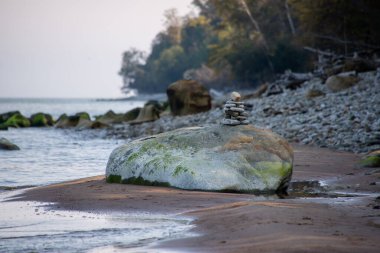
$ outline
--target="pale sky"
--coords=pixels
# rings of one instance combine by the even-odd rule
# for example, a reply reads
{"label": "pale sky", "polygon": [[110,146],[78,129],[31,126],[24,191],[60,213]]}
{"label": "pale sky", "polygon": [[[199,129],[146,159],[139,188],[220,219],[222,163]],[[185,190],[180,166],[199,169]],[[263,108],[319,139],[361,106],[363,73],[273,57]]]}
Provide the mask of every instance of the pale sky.
{"label": "pale sky", "polygon": [[180,15],[186,14],[192,10],[191,4],[192,0],[0,0],[0,97],[98,97],[103,98],[122,97],[120,90],[123,82],[117,73],[120,67],[122,52],[132,47],[149,52],[152,41],[155,35],[164,28],[164,11],[171,8],[177,8]]}

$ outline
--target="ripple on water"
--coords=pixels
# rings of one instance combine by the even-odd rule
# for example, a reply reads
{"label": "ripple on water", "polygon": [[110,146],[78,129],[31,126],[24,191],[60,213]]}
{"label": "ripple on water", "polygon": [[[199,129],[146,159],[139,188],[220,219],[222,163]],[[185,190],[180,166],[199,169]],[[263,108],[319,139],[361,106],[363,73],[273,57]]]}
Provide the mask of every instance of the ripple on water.
{"label": "ripple on water", "polygon": [[172,239],[191,235],[187,232],[191,227],[189,218],[177,217],[165,215],[145,213],[128,213],[96,214],[92,213],[54,210],[48,208],[46,204],[35,202],[4,202],[5,198],[21,193],[17,191],[10,193],[0,193],[0,204],[1,208],[0,217],[0,252],[96,252],[113,250],[109,252],[127,251],[132,248],[136,249],[164,239]]}
{"label": "ripple on water", "polygon": [[0,150],[0,186],[12,187],[26,185],[42,185],[69,180],[104,174],[105,169],[108,157],[112,150],[124,142],[119,140],[102,139],[99,137],[89,136],[88,131],[67,130],[51,128],[25,128],[23,129],[11,129],[1,132],[1,136],[6,138],[19,146],[22,149],[18,151],[6,151]]}

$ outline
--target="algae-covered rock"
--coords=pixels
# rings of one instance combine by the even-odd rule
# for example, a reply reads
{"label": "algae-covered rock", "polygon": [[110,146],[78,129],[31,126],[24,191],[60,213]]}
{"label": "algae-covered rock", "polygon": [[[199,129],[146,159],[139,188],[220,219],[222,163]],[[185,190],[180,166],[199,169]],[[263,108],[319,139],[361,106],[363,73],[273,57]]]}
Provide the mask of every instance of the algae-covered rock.
{"label": "algae-covered rock", "polygon": [[32,128],[33,127],[41,127],[52,126],[54,125],[54,121],[52,116],[50,114],[40,113],[42,112],[31,115],[30,120]]}
{"label": "algae-covered rock", "polygon": [[137,140],[116,148],[111,154],[107,165],[106,174],[107,181],[111,182],[170,186],[185,189],[191,189],[213,191],[261,192],[272,192],[286,189],[292,174],[293,152],[286,140],[270,131],[256,128],[251,125],[243,125],[232,127],[219,125],[219,126],[184,128]]}
{"label": "algae-covered rock", "polygon": [[22,114],[18,111],[11,111],[9,112],[8,112],[0,114],[0,124],[4,123],[5,122],[11,117],[14,115],[20,115]]}
{"label": "algae-covered rock", "polygon": [[16,145],[9,141],[8,139],[4,138],[0,138],[0,149],[7,150],[20,150],[20,148]]}
{"label": "algae-covered rock", "polygon": [[376,150],[366,155],[360,162],[363,167],[380,167],[380,150]]}
{"label": "algae-covered rock", "polygon": [[5,122],[1,124],[3,128],[4,127],[13,127],[17,128],[22,127],[30,127],[31,124],[30,123],[29,119],[24,116],[20,114],[14,114],[9,118],[5,121]]}
{"label": "algae-covered rock", "polygon": [[90,115],[86,112],[79,112],[74,115],[75,116],[79,117],[79,119],[86,119],[90,120]]}

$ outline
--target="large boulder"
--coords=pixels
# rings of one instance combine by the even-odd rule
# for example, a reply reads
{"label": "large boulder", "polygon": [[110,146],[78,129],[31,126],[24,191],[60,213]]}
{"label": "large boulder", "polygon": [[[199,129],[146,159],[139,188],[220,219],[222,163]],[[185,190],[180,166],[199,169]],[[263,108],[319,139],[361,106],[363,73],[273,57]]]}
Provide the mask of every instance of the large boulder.
{"label": "large boulder", "polygon": [[30,120],[32,128],[33,127],[41,127],[52,126],[54,125],[54,121],[52,116],[50,114],[40,113],[42,112],[31,115]]}
{"label": "large boulder", "polygon": [[218,126],[184,128],[133,141],[117,148],[111,153],[106,170],[106,177],[108,182],[170,186],[184,189],[214,191],[250,192],[270,192],[286,190],[292,174],[293,152],[286,140],[270,131],[256,128],[251,125],[230,126],[216,125]]}
{"label": "large boulder", "polygon": [[192,80],[180,80],[170,85],[167,89],[167,94],[170,107],[172,114],[179,116],[207,111],[211,109],[211,97],[207,89],[196,81]]}
{"label": "large boulder", "polygon": [[20,148],[16,145],[10,142],[8,139],[4,138],[0,138],[0,149],[5,150],[20,150]]}
{"label": "large boulder", "polygon": [[345,76],[333,75],[335,76],[330,76],[326,81],[326,85],[328,89],[334,92],[338,92],[345,89],[349,88],[353,86],[359,82],[359,78],[355,76]]}

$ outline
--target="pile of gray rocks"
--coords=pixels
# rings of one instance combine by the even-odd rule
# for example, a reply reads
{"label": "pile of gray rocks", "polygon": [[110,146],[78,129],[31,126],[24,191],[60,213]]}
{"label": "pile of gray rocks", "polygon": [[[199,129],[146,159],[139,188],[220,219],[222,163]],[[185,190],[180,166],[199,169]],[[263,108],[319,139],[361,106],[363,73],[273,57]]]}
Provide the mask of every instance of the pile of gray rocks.
{"label": "pile of gray rocks", "polygon": [[[380,83],[377,79],[377,71],[371,71],[358,74],[359,82],[353,87],[337,92],[331,92],[321,78],[314,78],[302,84],[300,88],[293,90],[286,89],[283,93],[267,97],[245,100],[246,111],[248,115],[247,119],[255,126],[272,130],[290,141],[310,145],[360,153],[364,153],[374,150],[380,149]],[[219,124],[225,116],[223,105],[207,112],[179,117],[165,116],[153,122],[146,123],[136,126],[126,124],[114,125],[112,129],[107,129],[105,137],[121,138],[126,141],[143,136],[159,133],[183,127]],[[319,96],[312,97],[308,96],[311,90],[318,91]],[[246,108],[249,104],[253,105],[252,111]]]}
{"label": "pile of gray rocks", "polygon": [[244,102],[240,101],[241,96],[240,94],[236,92],[232,92],[231,97],[231,99],[226,102],[223,109],[225,114],[224,118],[223,118],[221,123],[224,125],[236,126],[237,125],[245,125],[250,123],[247,119],[249,115],[248,112],[245,111],[245,107]]}

